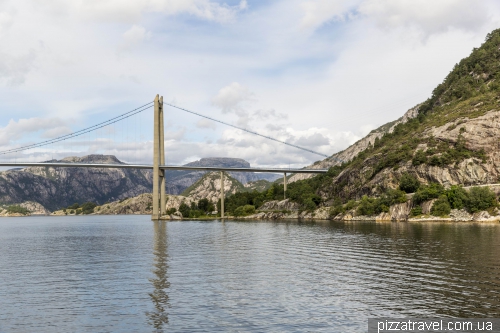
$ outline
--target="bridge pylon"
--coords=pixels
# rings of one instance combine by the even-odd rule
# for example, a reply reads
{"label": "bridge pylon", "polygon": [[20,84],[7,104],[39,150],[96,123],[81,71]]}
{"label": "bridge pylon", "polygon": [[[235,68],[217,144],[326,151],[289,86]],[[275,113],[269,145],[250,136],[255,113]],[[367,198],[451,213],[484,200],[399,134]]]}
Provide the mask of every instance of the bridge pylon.
{"label": "bridge pylon", "polygon": [[152,220],[158,220],[161,216],[166,214],[165,174],[165,170],[159,168],[159,166],[165,164],[164,133],[163,101],[163,95],[161,97],[157,94],[154,100],[154,129],[153,133],[154,137],[153,144],[153,203]]}

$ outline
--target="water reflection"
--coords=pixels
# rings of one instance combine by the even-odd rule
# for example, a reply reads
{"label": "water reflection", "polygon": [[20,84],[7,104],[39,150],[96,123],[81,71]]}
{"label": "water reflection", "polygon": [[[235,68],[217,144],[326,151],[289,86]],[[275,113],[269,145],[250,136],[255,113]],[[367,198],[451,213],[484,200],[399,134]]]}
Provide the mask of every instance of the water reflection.
{"label": "water reflection", "polygon": [[148,312],[149,322],[157,331],[162,331],[163,326],[168,323],[168,308],[170,308],[169,297],[167,292],[170,285],[168,281],[168,246],[166,226],[166,221],[154,221],[154,267],[153,272],[155,277],[149,280],[154,287],[154,291],[149,294],[156,311]]}

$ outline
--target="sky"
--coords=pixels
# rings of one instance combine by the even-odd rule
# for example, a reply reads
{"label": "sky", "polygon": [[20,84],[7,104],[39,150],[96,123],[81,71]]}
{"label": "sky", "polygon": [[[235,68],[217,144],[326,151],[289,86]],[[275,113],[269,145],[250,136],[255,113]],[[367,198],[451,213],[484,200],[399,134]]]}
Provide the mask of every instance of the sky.
{"label": "sky", "polygon": [[[1,154],[5,150],[23,146],[65,135],[117,116],[149,102],[159,93],[167,102],[201,114],[327,155],[343,150],[379,126],[399,118],[410,108],[425,100],[458,62],[483,42],[487,33],[500,27],[500,5],[494,0],[285,0],[266,1],[240,0],[225,1],[203,0],[0,0],[0,157],[0,161],[40,161],[92,154],[112,154],[129,163],[152,163],[152,113],[150,109],[128,119],[74,139],[16,154]],[[165,143],[167,164],[177,165],[207,157],[226,157],[243,158],[256,167],[303,167],[325,157],[272,141],[165,106]]]}

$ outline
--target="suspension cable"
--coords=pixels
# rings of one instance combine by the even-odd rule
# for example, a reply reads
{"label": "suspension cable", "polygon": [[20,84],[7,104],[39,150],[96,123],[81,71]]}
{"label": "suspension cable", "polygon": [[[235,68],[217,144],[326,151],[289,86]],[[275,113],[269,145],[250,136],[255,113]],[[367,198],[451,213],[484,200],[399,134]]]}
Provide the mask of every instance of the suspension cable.
{"label": "suspension cable", "polygon": [[263,137],[267,139],[287,145],[305,151],[328,158],[329,156],[312,150],[295,145],[284,141],[279,140],[275,138],[258,133],[247,129],[230,124],[210,117],[185,109],[169,103],[165,102],[163,103],[177,109],[193,114],[198,116],[204,118],[235,128],[246,132],[255,135]]}
{"label": "suspension cable", "polygon": [[76,137],[96,130],[112,124],[125,119],[142,112],[152,107],[154,102],[150,102],[146,104],[125,113],[107,120],[105,121],[78,131],[65,135],[52,139],[29,145],[11,149],[2,151],[0,151],[0,155],[23,151],[48,145],[53,143],[62,141]]}

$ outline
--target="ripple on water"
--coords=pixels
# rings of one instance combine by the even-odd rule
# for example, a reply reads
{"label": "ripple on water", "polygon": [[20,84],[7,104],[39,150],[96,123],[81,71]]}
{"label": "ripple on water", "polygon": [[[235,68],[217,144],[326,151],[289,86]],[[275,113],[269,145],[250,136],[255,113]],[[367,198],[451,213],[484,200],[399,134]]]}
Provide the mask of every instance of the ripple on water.
{"label": "ripple on water", "polygon": [[82,217],[40,217],[0,220],[0,332],[171,331],[199,331],[284,332],[325,331],[360,332],[366,329],[367,318],[386,316],[415,316],[499,317],[500,293],[500,225],[421,223],[354,223],[332,222],[305,223],[291,222],[151,222],[148,216],[86,216]]}

